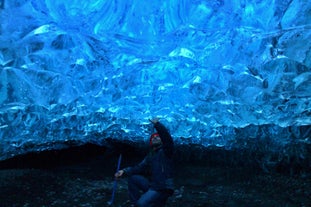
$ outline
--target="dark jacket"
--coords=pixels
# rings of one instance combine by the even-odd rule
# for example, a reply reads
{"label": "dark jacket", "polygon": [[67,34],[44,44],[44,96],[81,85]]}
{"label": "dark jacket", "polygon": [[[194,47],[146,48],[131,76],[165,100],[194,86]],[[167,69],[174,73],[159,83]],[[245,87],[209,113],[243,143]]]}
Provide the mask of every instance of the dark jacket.
{"label": "dark jacket", "polygon": [[173,161],[174,145],[173,140],[170,134],[164,125],[158,122],[154,126],[158,133],[160,137],[162,142],[162,146],[156,150],[152,150],[138,165],[124,169],[125,173],[128,175],[138,174],[142,174],[146,172],[150,172],[151,176],[150,183],[150,188],[155,190],[174,189],[173,178]]}

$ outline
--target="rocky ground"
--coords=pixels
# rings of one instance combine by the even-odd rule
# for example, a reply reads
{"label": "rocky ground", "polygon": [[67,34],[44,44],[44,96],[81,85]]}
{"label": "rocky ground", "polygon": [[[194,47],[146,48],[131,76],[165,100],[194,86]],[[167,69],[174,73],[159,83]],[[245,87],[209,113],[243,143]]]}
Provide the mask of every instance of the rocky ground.
{"label": "rocky ground", "polygon": [[[106,152],[102,155],[86,156],[82,159],[76,157],[73,161],[68,161],[66,156],[54,156],[60,159],[57,164],[53,161],[32,156],[29,159],[36,160],[35,164],[27,159],[14,160],[14,164],[6,162],[0,165],[0,207],[102,207],[109,206],[108,202],[111,198],[114,180],[113,176],[118,158],[118,154]],[[197,207],[202,206],[209,207],[302,207],[311,206],[311,177],[285,175],[280,173],[266,173],[246,166],[240,167],[231,167],[203,164],[198,162],[184,161],[178,159],[176,167],[176,193],[168,200],[167,207]],[[126,179],[120,179],[118,185],[113,206],[128,206],[127,187]],[[140,160],[141,156],[127,156],[123,155],[122,166],[130,165]],[[77,153],[85,153],[83,150]]]}

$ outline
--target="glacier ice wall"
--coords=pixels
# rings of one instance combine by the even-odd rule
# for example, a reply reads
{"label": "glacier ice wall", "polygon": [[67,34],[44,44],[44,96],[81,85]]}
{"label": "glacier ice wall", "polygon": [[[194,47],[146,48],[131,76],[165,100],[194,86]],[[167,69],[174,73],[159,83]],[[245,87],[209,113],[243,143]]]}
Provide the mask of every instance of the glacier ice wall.
{"label": "glacier ice wall", "polygon": [[62,142],[91,142],[100,143],[107,138],[126,140],[146,140],[151,130],[148,119],[155,116],[161,117],[172,133],[177,143],[189,143],[230,147],[241,137],[254,139],[267,136],[284,143],[291,141],[293,136],[310,142],[310,130],[311,118],[311,50],[311,2],[307,0],[260,0],[235,1],[221,0],[206,1],[194,0],[158,0],[154,1],[122,0],[107,1],[97,0],[82,1],[71,0],[1,0],[0,7],[0,152],[2,159],[30,150],[40,150],[51,147],[62,147]]}

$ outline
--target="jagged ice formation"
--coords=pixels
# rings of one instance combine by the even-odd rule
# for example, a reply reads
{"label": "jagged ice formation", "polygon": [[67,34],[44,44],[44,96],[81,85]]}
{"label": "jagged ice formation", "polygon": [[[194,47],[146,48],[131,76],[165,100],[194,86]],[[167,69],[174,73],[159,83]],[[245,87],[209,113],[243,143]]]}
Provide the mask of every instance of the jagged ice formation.
{"label": "jagged ice formation", "polygon": [[[161,0],[153,1],[123,0],[108,1],[98,0],[1,0],[0,9],[0,159],[31,151],[65,147],[63,143],[92,143],[103,144],[107,138],[135,141],[146,140],[152,130],[148,118],[159,116],[171,131],[176,143],[224,147],[228,149],[248,147],[251,142],[259,143],[266,140],[272,150],[301,143],[310,145],[311,103],[311,49],[311,2],[307,0],[235,1],[222,0],[206,1],[184,0]],[[299,146],[294,153],[306,156]]]}

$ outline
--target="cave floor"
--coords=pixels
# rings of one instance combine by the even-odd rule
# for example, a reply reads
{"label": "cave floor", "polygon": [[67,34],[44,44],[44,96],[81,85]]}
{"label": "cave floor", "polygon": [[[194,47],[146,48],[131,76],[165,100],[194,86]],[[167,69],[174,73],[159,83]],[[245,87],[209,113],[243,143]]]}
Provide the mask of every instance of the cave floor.
{"label": "cave floor", "polygon": [[[270,174],[259,172],[255,172],[251,169],[241,168],[218,167],[204,166],[197,164],[177,163],[176,170],[176,193],[168,200],[167,207],[193,207],[197,206],[212,207],[254,207],[258,206],[269,207],[304,207],[311,206],[311,178],[292,177],[280,174]],[[70,207],[100,207],[109,206],[107,203],[111,197],[114,179],[113,174],[117,160],[117,156],[111,158],[100,157],[79,163],[44,168],[0,169],[0,195],[1,207]],[[118,181],[118,186],[113,206],[128,206],[127,187],[126,179],[124,178]],[[138,160],[122,160],[130,165]]]}

